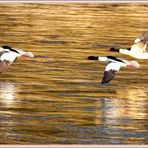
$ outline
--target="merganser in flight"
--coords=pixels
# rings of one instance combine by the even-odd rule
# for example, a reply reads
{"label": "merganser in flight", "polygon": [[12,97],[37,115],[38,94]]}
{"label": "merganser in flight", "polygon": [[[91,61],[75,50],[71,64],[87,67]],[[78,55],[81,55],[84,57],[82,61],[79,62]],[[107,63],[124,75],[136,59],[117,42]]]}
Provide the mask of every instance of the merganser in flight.
{"label": "merganser in flight", "polygon": [[133,67],[140,68],[140,64],[138,62],[134,61],[129,61],[125,60],[112,56],[101,57],[100,55],[100,57],[94,56],[89,56],[88,59],[91,60],[97,60],[102,61],[107,63],[107,65],[105,69],[103,78],[101,84],[106,84],[110,82],[114,77],[117,73],[121,67]]}
{"label": "merganser in flight", "polygon": [[0,48],[0,74],[4,72],[9,68],[10,64],[14,62],[18,56],[19,57],[23,56],[25,57],[29,57],[33,58],[35,56],[30,52],[25,52],[19,49],[13,48],[9,46],[3,46],[1,47]]}
{"label": "merganser in flight", "polygon": [[122,49],[114,48],[110,48],[110,51],[118,52],[124,54],[131,56],[138,59],[148,59],[148,52],[146,52],[146,48],[148,39],[148,31],[145,32],[136,38],[134,44],[130,47],[132,48]]}

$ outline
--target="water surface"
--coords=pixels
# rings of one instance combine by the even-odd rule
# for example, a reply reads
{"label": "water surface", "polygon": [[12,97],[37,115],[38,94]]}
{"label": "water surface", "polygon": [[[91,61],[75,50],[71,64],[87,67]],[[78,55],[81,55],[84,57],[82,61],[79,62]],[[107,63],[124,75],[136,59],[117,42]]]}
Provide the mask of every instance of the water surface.
{"label": "water surface", "polygon": [[130,46],[137,36],[148,29],[148,3],[129,3],[125,4],[115,3],[62,3],[56,4],[0,3],[0,44],[23,49],[34,53],[35,57],[34,59],[19,58],[5,74],[1,75],[0,80],[0,144],[139,144],[148,144],[148,128],[147,124],[148,112],[148,65],[146,60],[138,60],[142,67],[139,69],[122,69],[115,78],[109,85],[105,86],[100,85],[105,65],[98,61],[88,61],[87,57],[91,55],[105,56],[110,55],[121,57],[126,59],[133,60],[133,58],[116,53],[110,53],[108,49],[111,47],[120,47],[125,48]]}

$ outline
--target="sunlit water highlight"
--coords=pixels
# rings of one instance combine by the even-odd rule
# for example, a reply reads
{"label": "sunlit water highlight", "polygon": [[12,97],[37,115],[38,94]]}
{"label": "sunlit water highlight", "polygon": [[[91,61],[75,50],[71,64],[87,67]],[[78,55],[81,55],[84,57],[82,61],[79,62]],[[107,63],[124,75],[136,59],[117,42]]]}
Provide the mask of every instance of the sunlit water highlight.
{"label": "sunlit water highlight", "polygon": [[148,95],[148,69],[147,60],[140,60],[141,69],[122,69],[115,78],[109,85],[105,86],[100,85],[105,65],[97,61],[88,61],[87,57],[91,55],[112,55],[132,60],[133,58],[116,53],[110,53],[108,49],[113,46],[125,48],[132,44],[136,37],[148,29],[148,7],[147,3],[140,3],[114,4],[110,3],[104,4],[97,3],[73,4],[68,3],[52,4],[20,4],[15,3],[5,4],[0,4],[0,45],[7,45],[33,52],[36,58],[32,59],[19,58],[5,74],[1,75],[0,90],[0,143],[3,144],[148,144],[148,131],[147,122],[148,115],[147,111]]}

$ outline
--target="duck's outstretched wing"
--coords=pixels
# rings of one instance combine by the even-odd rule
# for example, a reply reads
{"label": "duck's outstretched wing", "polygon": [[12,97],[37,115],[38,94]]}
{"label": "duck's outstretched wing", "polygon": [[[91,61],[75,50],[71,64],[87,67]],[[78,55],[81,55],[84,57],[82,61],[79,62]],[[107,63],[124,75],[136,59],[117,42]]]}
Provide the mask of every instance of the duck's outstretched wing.
{"label": "duck's outstretched wing", "polygon": [[142,53],[146,51],[146,49],[147,43],[144,41],[140,41],[136,43],[134,43],[131,47],[131,52],[134,52],[138,54],[138,53]]}
{"label": "duck's outstretched wing", "polygon": [[148,40],[148,31],[146,31],[144,32],[135,39],[135,43],[137,43],[141,41],[147,42]]}
{"label": "duck's outstretched wing", "polygon": [[109,63],[108,63],[105,69],[103,77],[101,84],[106,84],[110,82],[112,80],[119,70],[121,66],[120,63],[111,62]]}
{"label": "duck's outstretched wing", "polygon": [[131,50],[135,51],[136,52],[145,52],[146,50],[147,43],[148,39],[148,31],[147,31],[143,33],[136,38],[133,45],[131,46]]}
{"label": "duck's outstretched wing", "polygon": [[0,61],[0,74],[1,74],[7,71],[11,63],[11,62],[4,60],[6,61]]}
{"label": "duck's outstretched wing", "polygon": [[0,58],[0,74],[1,74],[7,71],[10,66],[10,64],[14,62],[16,59],[16,55],[11,53],[6,53],[8,52],[4,53],[3,53]]}

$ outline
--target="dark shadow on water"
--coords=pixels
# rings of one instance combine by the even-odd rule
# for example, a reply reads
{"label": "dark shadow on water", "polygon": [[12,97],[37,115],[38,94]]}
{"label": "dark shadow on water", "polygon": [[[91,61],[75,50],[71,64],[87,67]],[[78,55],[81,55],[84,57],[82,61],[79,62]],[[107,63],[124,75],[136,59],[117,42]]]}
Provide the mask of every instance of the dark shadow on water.
{"label": "dark shadow on water", "polygon": [[34,40],[35,43],[39,43],[48,44],[66,44],[68,42],[64,41],[55,41],[43,40]]}

